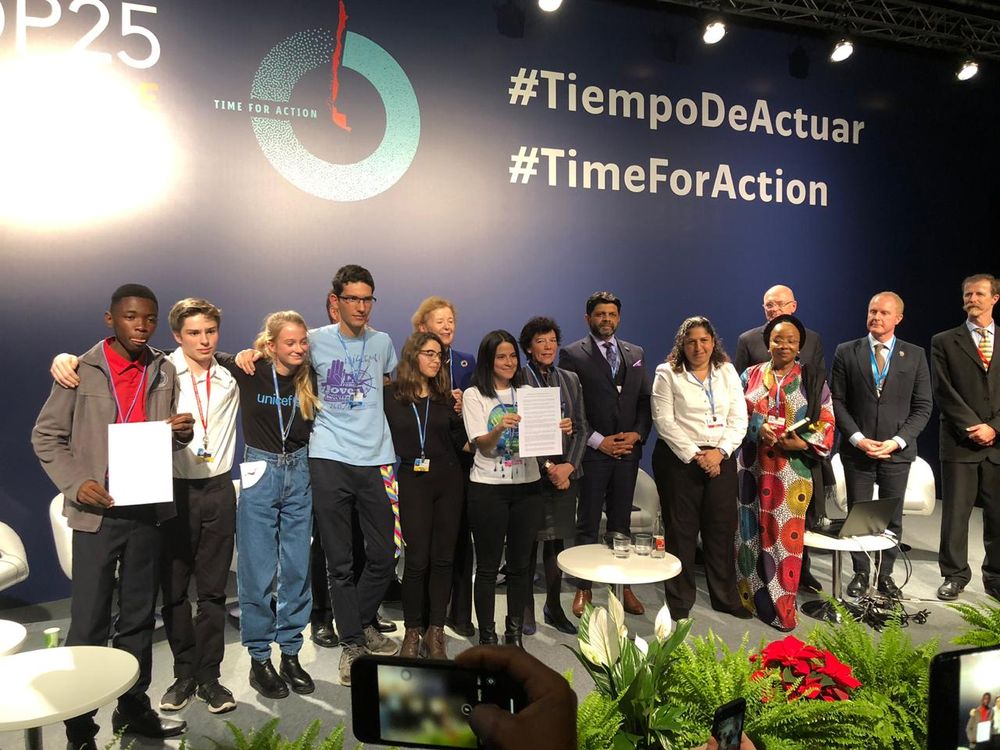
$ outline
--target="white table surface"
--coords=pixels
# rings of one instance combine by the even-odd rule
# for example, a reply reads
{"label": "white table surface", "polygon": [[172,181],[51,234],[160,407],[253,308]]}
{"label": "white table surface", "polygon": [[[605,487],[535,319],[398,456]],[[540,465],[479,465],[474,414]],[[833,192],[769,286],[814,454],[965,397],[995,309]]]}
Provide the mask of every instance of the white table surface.
{"label": "white table surface", "polygon": [[810,531],[806,531],[804,537],[804,545],[811,547],[837,551],[870,552],[889,549],[896,546],[896,540],[880,535],[871,535],[842,538],[828,536]]}
{"label": "white table surface", "polygon": [[627,585],[660,582],[677,576],[681,571],[682,566],[678,558],[668,553],[662,558],[635,555],[634,549],[628,558],[615,558],[613,550],[602,544],[592,544],[572,547],[561,552],[557,559],[559,567],[568,574],[583,579],[602,583]]}
{"label": "white table surface", "polygon": [[7,620],[0,619],[0,657],[17,652],[23,643],[27,634],[25,627],[19,623]]}
{"label": "white table surface", "polygon": [[74,646],[34,650],[0,658],[0,731],[9,731],[33,728],[71,718],[108,704],[133,686],[139,677],[139,665],[134,656],[122,650],[96,646]]}

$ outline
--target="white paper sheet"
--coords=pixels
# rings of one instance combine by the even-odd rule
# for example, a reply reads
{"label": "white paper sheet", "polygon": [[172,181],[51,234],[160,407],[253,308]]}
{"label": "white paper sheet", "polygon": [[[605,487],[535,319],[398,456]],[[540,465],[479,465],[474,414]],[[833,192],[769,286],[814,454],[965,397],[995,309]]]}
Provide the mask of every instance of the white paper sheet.
{"label": "white paper sheet", "polygon": [[110,424],[108,428],[108,491],[117,506],[125,506],[173,502],[172,463],[172,437],[170,424],[162,421]]}
{"label": "white paper sheet", "polygon": [[977,724],[976,731],[976,742],[978,747],[979,743],[990,742],[991,730],[992,725],[990,721],[982,721]]}
{"label": "white paper sheet", "polygon": [[561,418],[561,390],[557,387],[546,387],[542,388],[525,387],[517,389],[517,413],[522,417],[518,425],[519,454],[522,458],[541,456],[559,455],[563,452],[562,435],[559,425]]}

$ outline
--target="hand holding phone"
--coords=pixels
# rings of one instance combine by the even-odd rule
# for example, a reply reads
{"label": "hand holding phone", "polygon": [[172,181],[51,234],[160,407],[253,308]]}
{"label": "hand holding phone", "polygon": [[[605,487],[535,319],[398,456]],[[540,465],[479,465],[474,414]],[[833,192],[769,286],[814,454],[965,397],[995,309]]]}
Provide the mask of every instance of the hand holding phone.
{"label": "hand holding phone", "polygon": [[470,723],[477,736],[484,745],[502,750],[523,750],[530,747],[545,748],[549,750],[575,750],[577,746],[576,733],[576,719],[577,697],[565,678],[522,649],[508,647],[480,646],[468,650],[458,655],[456,661],[465,666],[506,673],[525,690],[528,705],[514,714],[506,713],[495,706],[481,704],[474,709],[470,718]]}

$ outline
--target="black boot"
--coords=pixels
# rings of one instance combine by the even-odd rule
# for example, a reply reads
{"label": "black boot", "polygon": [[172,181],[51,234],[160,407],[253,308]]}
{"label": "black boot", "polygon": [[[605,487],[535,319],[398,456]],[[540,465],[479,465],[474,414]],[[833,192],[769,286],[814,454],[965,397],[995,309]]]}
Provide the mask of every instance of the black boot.
{"label": "black boot", "polygon": [[504,635],[504,641],[505,645],[514,645],[523,649],[522,635],[523,625],[523,616],[519,617],[514,617],[508,616],[505,621],[506,627]]}
{"label": "black boot", "polygon": [[270,660],[260,661],[251,658],[251,667],[249,679],[250,685],[262,695],[267,698],[278,699],[286,697],[288,693],[288,686],[275,670]]}
{"label": "black boot", "polygon": [[498,645],[498,637],[496,632],[494,623],[489,623],[488,625],[480,624],[479,631],[479,641],[480,645]]}
{"label": "black boot", "polygon": [[297,655],[290,655],[282,654],[280,660],[279,674],[296,694],[309,694],[313,692],[315,688],[314,683],[309,674],[301,667]]}

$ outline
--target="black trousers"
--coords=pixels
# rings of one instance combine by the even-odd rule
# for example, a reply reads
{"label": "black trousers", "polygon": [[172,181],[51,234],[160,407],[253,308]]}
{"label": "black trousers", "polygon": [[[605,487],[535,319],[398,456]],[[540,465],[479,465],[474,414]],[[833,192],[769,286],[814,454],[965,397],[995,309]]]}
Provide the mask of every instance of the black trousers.
{"label": "black trousers", "polygon": [[[330,593],[330,581],[328,573],[326,555],[314,511],[313,520],[313,534],[310,549],[310,572],[313,604],[309,621],[314,624],[321,624],[332,621],[333,615]],[[355,585],[357,583],[364,569],[366,560],[364,545],[364,537],[361,530],[356,509],[352,514],[352,541]]]}
{"label": "black trousers", "polygon": [[400,515],[406,553],[402,585],[402,600],[405,628],[443,626],[451,589],[453,558],[464,499],[464,479],[459,465],[448,466],[443,463],[439,466],[433,464],[430,472],[415,472],[411,465],[401,465],[398,472]]}
{"label": "black trousers", "polygon": [[[630,535],[630,516],[639,465],[637,460],[596,459],[588,461],[586,457],[583,462],[583,476],[580,482],[580,493],[577,512],[577,534],[576,541],[577,545],[597,543],[602,510],[607,514],[607,533],[616,532]],[[578,587],[586,589],[591,589],[591,581],[578,580]]]}
{"label": "black trousers", "polygon": [[734,612],[742,606],[737,589],[734,542],[737,525],[738,483],[735,456],[721,462],[719,476],[711,478],[693,461],[687,464],[680,460],[663,440],[657,440],[652,457],[652,464],[664,522],[666,551],[678,557],[682,564],[681,574],[664,582],[666,601],[672,613],[679,616],[688,614],[696,600],[695,565],[696,542],[700,531],[703,547],[706,576],[712,608],[724,612]]}
{"label": "black trousers", "polygon": [[[72,544],[72,579],[71,619],[66,646],[85,645],[106,646],[110,635],[113,647],[129,652],[139,661],[139,675],[137,682],[117,700],[122,714],[135,715],[151,708],[147,693],[151,680],[152,644],[155,605],[159,582],[159,568],[162,534],[155,522],[155,513],[151,505],[111,509],[106,513],[99,531],[92,533],[74,530]],[[96,736],[98,728],[93,719],[96,710],[65,721],[68,741],[82,743]],[[112,601],[117,588],[118,610],[112,633]]]}
{"label": "black trousers", "polygon": [[995,587],[1000,585],[1000,466],[988,461],[976,463],[942,462],[942,475],[943,485],[942,500],[943,510],[939,554],[939,565],[941,576],[967,586],[971,579],[971,570],[968,564],[968,526],[972,509],[978,496],[982,498],[985,558],[982,569],[984,583]]}
{"label": "black trousers", "polygon": [[[395,565],[393,532],[394,518],[378,466],[355,466],[328,459],[309,459],[313,508],[327,558],[333,610],[342,643],[364,645],[363,627],[374,622],[380,604],[394,573]],[[351,512],[357,510],[365,546],[366,562],[360,577],[355,584]]]}
{"label": "black trousers", "polygon": [[[174,676],[178,678],[195,678],[200,684],[218,679],[225,646],[226,606],[226,587],[234,549],[236,514],[236,498],[232,480],[226,475],[198,480],[174,479],[174,496],[177,516],[163,524],[163,548],[161,564],[162,612],[166,633],[174,659]],[[193,616],[189,590],[192,576],[195,580],[197,596],[197,614]]]}
{"label": "black trousers", "polygon": [[474,482],[470,483],[468,504],[475,545],[476,569],[474,592],[475,607],[480,630],[491,629],[495,626],[495,590],[500,561],[506,544],[507,590],[507,616],[522,617],[529,593],[528,571],[531,563],[530,557],[543,516],[540,482],[533,483],[492,485]]}
{"label": "black trousers", "polygon": [[[874,484],[879,484],[879,498],[904,497],[911,464],[907,462],[890,462],[882,460],[846,458],[841,454],[844,471],[848,507],[849,511],[857,502],[867,502],[873,500]],[[881,562],[878,569],[879,578],[884,579],[892,575],[895,561],[898,555],[898,549],[894,547],[874,555],[881,555]],[[870,574],[870,562],[868,554],[860,552],[851,552],[854,573]],[[903,504],[901,501],[887,528],[896,535],[898,542],[902,541]]]}

